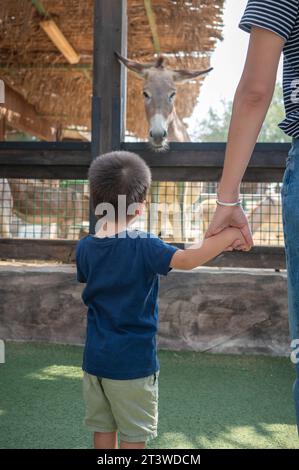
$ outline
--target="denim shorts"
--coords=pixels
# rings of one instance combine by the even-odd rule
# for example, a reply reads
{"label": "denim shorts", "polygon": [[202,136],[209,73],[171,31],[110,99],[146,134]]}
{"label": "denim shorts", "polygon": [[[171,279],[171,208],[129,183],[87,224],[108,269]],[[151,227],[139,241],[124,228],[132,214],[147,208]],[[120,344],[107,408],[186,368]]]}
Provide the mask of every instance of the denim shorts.
{"label": "denim shorts", "polygon": [[121,440],[128,442],[144,442],[157,436],[158,410],[158,379],[159,371],[147,377],[129,380],[115,380],[97,377],[84,372],[83,383],[83,392],[86,409],[84,424],[90,431],[97,432],[110,432],[119,431]]}

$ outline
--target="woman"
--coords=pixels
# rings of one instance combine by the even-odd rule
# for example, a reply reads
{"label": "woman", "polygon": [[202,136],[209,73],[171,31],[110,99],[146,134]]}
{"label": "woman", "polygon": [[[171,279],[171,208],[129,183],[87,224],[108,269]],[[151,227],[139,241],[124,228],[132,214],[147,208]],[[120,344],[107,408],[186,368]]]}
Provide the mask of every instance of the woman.
{"label": "woman", "polygon": [[[228,226],[234,226],[240,228],[246,240],[246,245],[236,242],[230,249],[249,250],[253,244],[248,221],[239,202],[240,184],[248,164],[264,120],[273,96],[280,57],[284,52],[284,65],[283,80],[286,117],[279,126],[286,134],[293,137],[293,144],[287,160],[287,166],[284,174],[282,192],[283,219],[288,279],[289,324],[292,340],[299,340],[299,0],[249,0],[240,24],[240,28],[250,33],[250,41],[244,70],[235,95],[222,176],[218,188],[218,205],[206,235],[207,238]],[[296,408],[298,431],[299,427],[299,354],[297,354],[296,368],[297,376],[294,386],[294,395]],[[298,347],[298,343],[292,342],[293,347]]]}

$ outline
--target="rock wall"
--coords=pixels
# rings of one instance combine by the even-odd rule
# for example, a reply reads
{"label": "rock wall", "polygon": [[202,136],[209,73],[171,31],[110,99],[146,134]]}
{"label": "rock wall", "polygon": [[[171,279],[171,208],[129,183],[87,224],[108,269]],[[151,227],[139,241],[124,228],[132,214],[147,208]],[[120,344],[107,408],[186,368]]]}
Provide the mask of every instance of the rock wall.
{"label": "rock wall", "polygon": [[160,328],[159,343],[162,348],[233,353],[259,353],[284,355],[289,354],[289,337],[287,303],[287,283],[286,272],[275,272],[271,270],[201,268],[193,272],[174,272],[162,283],[160,309]]}
{"label": "rock wall", "polygon": [[[289,343],[287,313],[287,287],[286,272],[276,272],[269,270],[210,268],[199,268],[191,272],[173,271],[167,277],[161,279],[160,304],[159,348],[175,350],[190,350],[223,353],[255,353],[287,355],[289,351]],[[74,266],[57,265],[29,266],[6,265],[0,267],[0,339],[45,341],[78,344],[84,343],[85,327],[85,307],[81,300],[82,285],[76,282]]]}

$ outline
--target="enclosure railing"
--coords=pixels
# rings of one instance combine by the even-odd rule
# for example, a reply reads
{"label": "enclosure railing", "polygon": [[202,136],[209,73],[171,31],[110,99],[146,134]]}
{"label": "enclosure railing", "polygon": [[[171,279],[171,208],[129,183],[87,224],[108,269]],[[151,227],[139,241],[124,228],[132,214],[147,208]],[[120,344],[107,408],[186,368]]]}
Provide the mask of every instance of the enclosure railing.
{"label": "enclosure railing", "polygon": [[[54,259],[64,261],[73,261],[76,240],[93,228],[94,218],[89,209],[89,190],[87,182],[87,170],[91,161],[91,143],[31,143],[1,142],[0,147],[0,226],[2,237],[0,244],[0,258]],[[158,220],[153,231],[169,242],[180,246],[202,238],[214,212],[217,182],[221,174],[226,144],[190,143],[182,144],[172,143],[168,152],[154,154],[145,143],[129,143],[123,142],[121,148],[137,152],[151,167],[154,182],[150,196],[159,204],[160,218],[166,205],[171,215],[165,224]],[[290,146],[286,144],[257,144],[242,185],[242,199],[244,208],[250,220],[256,246],[250,253],[225,253],[209,264],[220,266],[246,266],[281,269],[285,267],[280,192],[286,157]],[[188,193],[187,206],[183,206],[183,220],[189,219],[188,230],[177,225],[181,215],[178,203],[183,189]],[[3,230],[5,221],[4,212],[9,210],[7,183],[11,191],[9,232]],[[146,214],[137,224],[138,228],[148,230],[148,218]]]}
{"label": "enclosure railing", "polygon": [[[152,198],[168,199],[167,187],[173,200],[181,198],[176,195],[181,182],[190,189],[192,202],[189,223],[191,238],[182,233],[180,245],[195,237],[197,228],[193,219],[202,209],[202,232],[210,220],[215,192],[215,183],[219,180],[223,166],[225,143],[172,143],[167,153],[154,154],[145,142],[133,143],[124,142],[126,107],[126,72],[115,58],[115,50],[126,56],[127,42],[127,0],[103,0],[94,2],[93,92],[92,101],[92,143],[52,142],[0,142],[0,177],[2,181],[2,192],[12,189],[12,201],[2,204],[2,218],[16,199],[15,210],[29,219],[33,207],[41,223],[46,215],[49,219],[48,227],[53,223],[52,214],[46,211],[50,204],[57,205],[56,230],[64,237],[72,233],[73,239],[79,236],[77,224],[77,209],[81,207],[79,217],[85,219],[89,205],[86,186],[87,170],[93,158],[110,150],[123,149],[137,152],[150,166],[154,182],[160,182],[151,193]],[[252,218],[252,224],[258,226],[259,243],[264,243],[265,235],[267,246],[257,246],[248,253],[224,253],[209,264],[216,266],[233,266],[280,269],[285,267],[284,249],[282,245],[279,192],[289,148],[289,144],[257,144],[243,182],[252,186],[243,185],[243,202]],[[7,238],[0,239],[0,258],[17,258],[74,261],[76,240],[65,239]],[[26,180],[27,205],[23,206],[20,188],[22,181],[13,186],[12,179]],[[174,233],[175,224],[172,223],[172,230],[163,234],[176,244]],[[89,211],[89,227],[92,232],[95,224],[94,212]],[[65,202],[61,210],[66,210],[66,215],[59,220],[61,200]],[[86,219],[80,230],[86,230]],[[163,231],[163,227],[158,224],[157,231]],[[274,220],[276,227],[274,231],[271,225]],[[177,211],[173,209],[172,221]],[[206,193],[208,202],[202,198]],[[50,229],[48,236],[54,236]]]}

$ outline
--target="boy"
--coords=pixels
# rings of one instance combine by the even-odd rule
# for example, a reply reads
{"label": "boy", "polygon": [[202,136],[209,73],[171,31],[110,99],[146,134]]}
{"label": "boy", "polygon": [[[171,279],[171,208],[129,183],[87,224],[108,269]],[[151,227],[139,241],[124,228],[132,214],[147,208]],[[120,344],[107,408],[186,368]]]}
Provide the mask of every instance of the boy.
{"label": "boy", "polygon": [[90,165],[89,176],[92,203],[100,217],[96,227],[96,234],[85,237],[77,244],[77,280],[86,284],[82,297],[88,309],[87,334],[83,362],[83,390],[86,407],[85,425],[94,433],[94,446],[98,449],[118,448],[117,430],[120,434],[120,448],[144,448],[147,440],[157,436],[159,364],[156,351],[156,336],[158,316],[158,274],[166,275],[171,268],[189,270],[205,263],[233,245],[236,240],[245,243],[241,232],[234,228],[229,228],[184,251],[165,243],[157,237],[148,233],[129,229],[129,224],[142,212],[151,180],[150,169],[140,157],[133,153],[117,151],[99,157]]}

